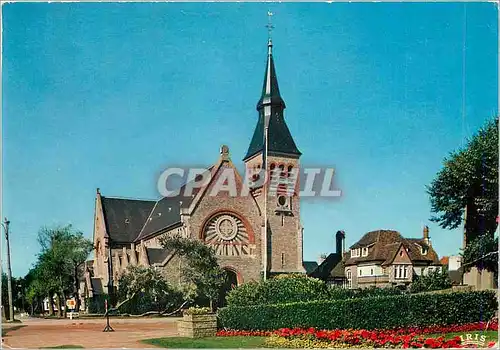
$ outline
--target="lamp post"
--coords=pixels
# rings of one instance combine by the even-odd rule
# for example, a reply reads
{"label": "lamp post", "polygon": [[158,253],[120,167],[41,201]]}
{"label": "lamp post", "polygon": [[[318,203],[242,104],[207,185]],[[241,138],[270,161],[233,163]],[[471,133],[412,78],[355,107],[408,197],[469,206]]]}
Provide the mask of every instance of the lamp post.
{"label": "lamp post", "polygon": [[7,247],[7,267],[8,289],[8,293],[9,313],[9,321],[14,321],[13,296],[12,298],[12,277],[10,257],[9,231],[9,227],[10,223],[6,217],[3,222],[2,225],[4,227],[6,243]]}

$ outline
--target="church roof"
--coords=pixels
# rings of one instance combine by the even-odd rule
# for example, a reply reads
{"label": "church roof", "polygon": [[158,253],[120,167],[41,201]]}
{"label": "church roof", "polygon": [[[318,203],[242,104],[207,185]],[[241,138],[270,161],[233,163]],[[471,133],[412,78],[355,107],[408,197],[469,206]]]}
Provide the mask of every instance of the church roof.
{"label": "church roof", "polygon": [[134,241],[147,219],[155,204],[155,201],[149,200],[144,200],[117,198],[112,198],[101,196],[101,200],[107,231],[113,241],[120,243],[129,243]]}
{"label": "church roof", "polygon": [[160,264],[168,257],[171,252],[172,251],[167,249],[161,248],[146,248],[147,253],[149,262],[151,265],[154,264]]}
{"label": "church roof", "polygon": [[135,240],[137,242],[165,229],[181,223],[180,213],[181,209],[188,207],[192,200],[190,197],[178,197],[164,197],[157,201],[149,216],[145,222],[144,227],[139,228],[140,233]]}
{"label": "church roof", "polygon": [[[141,230],[134,242],[138,242],[164,230],[165,229],[181,224],[181,218],[180,213],[182,208],[189,208],[194,198],[201,188],[197,187],[193,188],[191,197],[184,195],[186,187],[189,183],[187,183],[180,187],[178,196],[172,197],[164,197],[158,200],[152,209],[150,214],[144,224],[139,230]],[[213,169],[213,165],[206,170],[209,172]],[[195,181],[196,180],[192,180],[191,183]]]}
{"label": "church roof", "polygon": [[270,41],[267,48],[269,48],[266,68],[262,92],[259,100],[257,104],[257,109],[259,112],[259,119],[246,155],[245,160],[255,155],[264,149],[264,135],[266,119],[264,114],[266,106],[270,107],[271,114],[268,123],[268,152],[271,154],[282,154],[300,156],[301,154],[296,145],[288,128],[284,119],[284,114],[285,104],[280,94],[274,61],[272,53],[272,44]]}

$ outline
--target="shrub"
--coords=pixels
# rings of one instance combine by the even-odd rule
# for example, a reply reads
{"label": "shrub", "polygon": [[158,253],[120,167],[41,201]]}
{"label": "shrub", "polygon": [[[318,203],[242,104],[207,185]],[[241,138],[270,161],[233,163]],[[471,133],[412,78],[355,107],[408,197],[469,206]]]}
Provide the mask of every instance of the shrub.
{"label": "shrub", "polygon": [[204,315],[212,313],[212,311],[210,308],[206,307],[191,307],[183,311],[184,316],[185,315]]}
{"label": "shrub", "polygon": [[328,289],[325,283],[318,279],[308,277],[304,275],[285,275],[260,282],[250,282],[237,287],[230,291],[226,299],[228,306],[244,306],[268,304],[275,304],[315,300],[323,300],[328,299]]}
{"label": "shrub", "polygon": [[233,329],[252,330],[272,330],[282,328],[305,327],[315,327],[321,329],[369,329],[456,324],[461,324],[490,319],[495,313],[498,307],[495,293],[490,291],[462,292],[446,294],[422,294],[364,298],[341,300],[325,300],[268,305],[241,306],[230,306],[220,309],[218,316],[222,327]]}
{"label": "shrub", "polygon": [[105,310],[105,304],[106,296],[104,295],[95,295],[91,298],[87,298],[85,299],[85,303],[87,307],[88,313],[93,314],[104,314]]}
{"label": "shrub", "polygon": [[452,287],[452,283],[450,279],[446,270],[440,271],[437,270],[430,272],[426,275],[420,276],[414,276],[414,280],[410,287],[410,293],[416,293],[430,291],[440,290],[447,289]]}
{"label": "shrub", "polygon": [[328,290],[329,300],[341,300],[357,298],[374,297],[378,297],[400,295],[406,293],[398,288],[390,287],[381,288],[373,287],[361,289],[348,289],[337,286],[331,286]]}

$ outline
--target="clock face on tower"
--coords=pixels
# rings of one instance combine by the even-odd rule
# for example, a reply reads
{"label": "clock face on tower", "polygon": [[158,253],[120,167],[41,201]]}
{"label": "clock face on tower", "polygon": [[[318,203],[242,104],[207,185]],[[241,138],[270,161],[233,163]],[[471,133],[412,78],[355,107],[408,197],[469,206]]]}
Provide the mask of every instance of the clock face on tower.
{"label": "clock face on tower", "polygon": [[204,237],[206,243],[213,247],[217,255],[236,256],[249,254],[249,236],[244,224],[239,218],[231,214],[219,214],[210,219],[205,226]]}

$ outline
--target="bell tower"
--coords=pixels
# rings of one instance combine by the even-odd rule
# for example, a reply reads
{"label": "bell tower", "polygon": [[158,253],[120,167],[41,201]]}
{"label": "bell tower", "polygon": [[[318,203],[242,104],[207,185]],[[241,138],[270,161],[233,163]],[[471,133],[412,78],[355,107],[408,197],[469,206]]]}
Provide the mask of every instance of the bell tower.
{"label": "bell tower", "polygon": [[[257,104],[258,119],[253,136],[244,160],[248,176],[257,184],[253,188],[252,193],[259,204],[263,218],[262,229],[261,249],[264,278],[270,274],[281,273],[304,272],[302,264],[303,257],[302,248],[302,227],[300,221],[299,183],[299,159],[301,155],[292,137],[284,118],[285,103],[280,94],[273,55],[273,43],[269,37],[267,60],[263,86],[261,96]],[[268,181],[263,185],[263,179],[266,172]]]}

